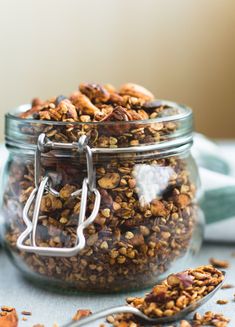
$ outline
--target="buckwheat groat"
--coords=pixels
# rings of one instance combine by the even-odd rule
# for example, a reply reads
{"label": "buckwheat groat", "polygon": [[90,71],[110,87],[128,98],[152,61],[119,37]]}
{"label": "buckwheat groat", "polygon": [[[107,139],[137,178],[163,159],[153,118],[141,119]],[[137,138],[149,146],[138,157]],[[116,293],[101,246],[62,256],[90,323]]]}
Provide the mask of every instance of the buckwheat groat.
{"label": "buckwheat groat", "polygon": [[[29,110],[20,114],[17,127],[21,136],[30,144],[37,144],[38,136],[43,132],[51,142],[72,143],[76,144],[82,135],[86,135],[89,147],[93,149],[135,149],[129,152],[93,153],[93,161],[95,176],[95,184],[101,196],[100,208],[95,220],[84,231],[86,242],[85,248],[72,257],[45,256],[18,250],[16,244],[19,237],[26,227],[22,217],[23,209],[35,187],[35,167],[33,150],[26,154],[17,151],[13,152],[8,166],[9,174],[4,194],[5,238],[6,245],[12,252],[16,262],[24,272],[33,276],[39,275],[45,279],[59,282],[61,286],[69,286],[77,290],[104,291],[115,291],[152,285],[158,276],[167,270],[176,260],[181,258],[190,250],[200,213],[197,202],[197,190],[198,184],[194,177],[196,173],[188,152],[185,148],[187,144],[177,144],[181,130],[186,134],[185,123],[171,117],[183,116],[183,109],[155,99],[151,92],[139,85],[128,83],[121,86],[119,90],[110,85],[82,83],[77,91],[68,97],[58,96],[45,101],[34,99]],[[74,149],[61,151],[54,149],[42,154],[40,161],[41,166],[40,177],[48,176],[49,183],[42,196],[38,223],[36,230],[36,245],[41,247],[70,248],[77,244],[77,231],[82,195],[72,196],[82,187],[83,181],[87,176],[87,164],[85,156]],[[94,193],[88,191],[86,218],[90,215],[94,207]],[[159,143],[163,146],[160,150],[139,151],[138,146],[151,146]],[[33,201],[28,216],[32,219],[35,204]],[[31,245],[30,238],[25,241],[25,245]],[[56,191],[51,193],[50,186]]]}

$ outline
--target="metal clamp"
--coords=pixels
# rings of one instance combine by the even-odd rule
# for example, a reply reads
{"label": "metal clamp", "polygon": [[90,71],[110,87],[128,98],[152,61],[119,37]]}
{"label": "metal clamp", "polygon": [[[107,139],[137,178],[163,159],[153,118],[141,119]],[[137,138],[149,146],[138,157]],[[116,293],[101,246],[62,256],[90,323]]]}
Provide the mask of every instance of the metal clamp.
{"label": "metal clamp", "polygon": [[[87,139],[85,135],[81,136],[78,142],[71,143],[68,148],[76,149],[80,153],[86,153],[87,169],[87,177],[83,181],[82,188],[75,191],[71,194],[71,197],[77,197],[81,195],[81,199],[80,210],[78,218],[77,237],[77,241],[74,247],[69,248],[47,247],[41,247],[36,245],[36,234],[42,197],[46,193],[50,193],[59,198],[59,192],[55,190],[52,186],[51,180],[48,176],[44,176],[41,181],[40,173],[41,169],[41,153],[60,148],[61,143],[52,142],[47,138],[45,134],[41,134],[38,139],[38,144],[35,156],[35,186],[26,203],[23,210],[23,219],[27,227],[25,231],[20,235],[17,241],[17,246],[19,250],[46,256],[58,256],[69,257],[75,255],[85,247],[86,243],[85,237],[83,232],[95,219],[99,211],[101,198],[99,191],[95,188],[95,173],[93,167],[92,152],[87,143]],[[88,192],[94,193],[95,197],[94,206],[90,216],[86,218]],[[32,222],[29,217],[29,211],[34,201],[34,206]],[[29,239],[31,244],[26,246],[25,242]],[[62,143],[63,149],[67,145]]]}

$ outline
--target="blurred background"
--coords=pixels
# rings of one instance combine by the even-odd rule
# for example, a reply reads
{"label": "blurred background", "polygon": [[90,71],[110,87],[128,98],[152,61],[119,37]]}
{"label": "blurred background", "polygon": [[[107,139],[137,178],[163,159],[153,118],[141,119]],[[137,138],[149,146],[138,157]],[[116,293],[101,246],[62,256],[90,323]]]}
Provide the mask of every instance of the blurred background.
{"label": "blurred background", "polygon": [[128,81],[139,83],[150,89],[157,97],[185,103],[194,109],[196,130],[214,138],[235,138],[235,0],[229,0],[69,0],[0,0],[0,141],[3,141],[4,113],[20,104],[29,102],[35,96],[45,98],[60,94],[68,94],[75,90],[81,81],[95,81],[103,83],[109,82],[117,86]]}

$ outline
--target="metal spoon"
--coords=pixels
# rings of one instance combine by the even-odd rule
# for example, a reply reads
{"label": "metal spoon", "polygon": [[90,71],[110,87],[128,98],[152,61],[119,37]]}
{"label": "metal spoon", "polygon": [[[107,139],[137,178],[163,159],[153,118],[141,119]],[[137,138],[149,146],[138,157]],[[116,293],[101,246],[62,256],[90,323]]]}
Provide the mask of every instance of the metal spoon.
{"label": "metal spoon", "polygon": [[179,312],[173,315],[174,316],[155,318],[151,318],[146,315],[138,309],[131,306],[126,305],[113,307],[102,310],[95,313],[88,317],[84,318],[80,321],[68,323],[62,327],[80,327],[104,317],[115,314],[122,313],[130,313],[136,316],[150,325],[166,323],[175,322],[184,318],[185,316],[194,311],[208,301],[221,287],[225,281],[226,273],[227,272],[223,271],[222,272],[224,276],[224,280],[216,286],[214,290],[209,293],[204,297],[196,302],[191,304]]}

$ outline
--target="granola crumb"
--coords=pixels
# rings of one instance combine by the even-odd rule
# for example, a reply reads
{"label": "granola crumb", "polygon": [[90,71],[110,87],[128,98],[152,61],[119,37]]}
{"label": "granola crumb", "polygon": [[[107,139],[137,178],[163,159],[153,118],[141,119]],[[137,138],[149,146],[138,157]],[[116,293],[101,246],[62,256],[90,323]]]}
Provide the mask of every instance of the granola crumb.
{"label": "granola crumb", "polygon": [[3,311],[10,312],[14,310],[14,308],[10,306],[1,306],[1,310]]}
{"label": "granola crumb", "polygon": [[228,300],[222,299],[220,299],[215,302],[218,304],[223,305],[228,303]]}
{"label": "granola crumb", "polygon": [[23,315],[31,316],[32,314],[32,312],[24,310],[20,313]]}
{"label": "granola crumb", "polygon": [[87,309],[78,309],[76,313],[73,317],[72,319],[73,321],[77,321],[92,314],[91,310]]}
{"label": "granola crumb", "polygon": [[220,288],[223,289],[229,289],[234,288],[234,285],[232,284],[225,284]]}
{"label": "granola crumb", "polygon": [[210,258],[210,265],[211,263],[214,267],[219,268],[227,268],[231,265],[230,264],[227,260],[222,260],[214,258]]}
{"label": "granola crumb", "polygon": [[180,327],[191,327],[192,326],[189,322],[185,320],[181,320],[180,323]]}
{"label": "granola crumb", "polygon": [[8,306],[3,306],[1,307],[0,316],[0,326],[5,327],[17,327],[18,325],[18,316],[16,311],[15,308]]}

